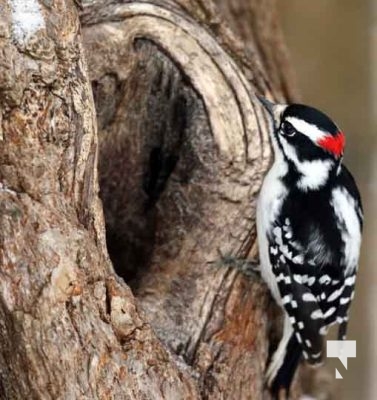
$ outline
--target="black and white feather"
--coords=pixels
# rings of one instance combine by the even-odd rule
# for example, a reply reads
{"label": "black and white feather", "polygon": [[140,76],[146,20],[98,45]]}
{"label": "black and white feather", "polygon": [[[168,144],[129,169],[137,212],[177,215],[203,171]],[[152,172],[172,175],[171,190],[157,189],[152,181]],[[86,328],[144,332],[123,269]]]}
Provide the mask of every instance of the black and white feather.
{"label": "black and white feather", "polygon": [[339,340],[346,337],[349,307],[353,297],[360,249],[363,213],[359,193],[353,178],[342,162],[344,137],[335,124],[324,114],[310,107],[298,105],[287,106],[267,104],[269,111],[273,118],[274,128],[271,133],[275,156],[275,161],[264,181],[258,203],[257,222],[262,274],[275,299],[285,311],[285,320],[283,337],[272,359],[267,372],[268,384],[277,392],[281,386],[288,390],[301,355],[312,365],[322,362],[323,339],[330,325],[339,323]]}

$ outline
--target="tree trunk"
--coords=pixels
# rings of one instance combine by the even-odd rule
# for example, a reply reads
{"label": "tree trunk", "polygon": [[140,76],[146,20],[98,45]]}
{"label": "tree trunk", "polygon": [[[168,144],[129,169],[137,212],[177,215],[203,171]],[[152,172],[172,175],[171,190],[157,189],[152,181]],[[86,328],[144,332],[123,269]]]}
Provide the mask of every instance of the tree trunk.
{"label": "tree trunk", "polygon": [[[208,0],[150,1],[84,1],[81,17],[85,54],[84,58],[76,9],[73,0],[58,0],[48,3],[28,0],[27,12],[33,14],[32,23],[23,22],[19,0],[0,0],[0,139],[0,288],[0,346],[1,399],[104,399],[263,399],[264,370],[268,357],[270,332],[274,313],[268,291],[255,273],[249,279],[237,270],[257,261],[255,234],[255,200],[271,156],[268,140],[268,121],[255,97],[256,91],[280,100],[294,95],[290,80],[272,1],[251,1],[245,9],[242,0],[218,0],[216,5]],[[106,238],[101,206],[98,197],[97,161],[99,157],[99,180],[106,221]],[[220,10],[225,11],[230,28],[224,24]],[[96,123],[90,81],[92,85],[97,114]],[[119,276],[123,277],[133,290],[133,295]],[[100,150],[97,157],[97,124]],[[115,271],[109,260],[105,239]]]}

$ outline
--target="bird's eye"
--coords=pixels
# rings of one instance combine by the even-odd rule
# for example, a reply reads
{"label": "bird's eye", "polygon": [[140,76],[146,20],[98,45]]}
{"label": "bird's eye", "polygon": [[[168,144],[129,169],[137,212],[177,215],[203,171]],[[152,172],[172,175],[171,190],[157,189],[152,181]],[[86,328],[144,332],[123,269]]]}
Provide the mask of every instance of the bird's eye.
{"label": "bird's eye", "polygon": [[288,137],[293,137],[296,133],[296,131],[292,124],[290,124],[290,123],[286,121],[282,123],[281,129],[283,134]]}

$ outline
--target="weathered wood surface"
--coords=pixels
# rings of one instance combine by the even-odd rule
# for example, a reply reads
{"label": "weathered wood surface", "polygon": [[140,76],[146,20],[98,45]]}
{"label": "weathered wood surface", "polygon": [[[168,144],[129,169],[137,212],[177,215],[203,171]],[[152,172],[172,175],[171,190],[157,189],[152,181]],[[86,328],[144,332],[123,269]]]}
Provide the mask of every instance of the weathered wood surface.
{"label": "weathered wood surface", "polygon": [[[235,13],[225,0],[216,3],[197,0],[161,1],[84,1],[81,14],[84,54],[75,4],[69,0],[38,3],[45,24],[31,35],[15,41],[14,12],[11,1],[0,1],[0,119],[1,123],[0,164],[0,291],[0,369],[2,398],[74,399],[78,398],[161,399],[261,399],[263,395],[263,373],[268,356],[271,301],[266,289],[257,276],[247,279],[233,268],[247,260],[256,262],[255,223],[256,196],[271,157],[267,134],[268,122],[255,97],[255,91],[280,99],[291,96],[285,73],[277,68],[275,59],[285,53],[283,47],[273,51],[280,38],[271,1],[250,1],[253,11],[245,14],[254,31],[235,30]],[[106,220],[107,246],[117,273],[131,285],[134,294],[114,273],[107,252],[101,205],[98,200],[97,157],[99,161],[99,181]],[[96,121],[90,82],[98,116]],[[97,124],[100,151],[97,155]],[[263,28],[257,21],[263,15]]]}

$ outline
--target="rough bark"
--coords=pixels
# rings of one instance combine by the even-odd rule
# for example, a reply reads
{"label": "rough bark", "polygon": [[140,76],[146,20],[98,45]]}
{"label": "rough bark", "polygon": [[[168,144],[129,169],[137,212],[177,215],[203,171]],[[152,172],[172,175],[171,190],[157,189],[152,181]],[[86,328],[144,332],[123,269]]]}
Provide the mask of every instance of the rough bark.
{"label": "rough bark", "polygon": [[231,29],[238,35],[243,44],[242,53],[246,55],[248,59],[254,59],[256,55],[261,64],[265,79],[275,95],[276,99],[283,102],[286,100],[297,101],[299,97],[299,94],[283,36],[279,23],[279,18],[275,4],[277,0],[262,0],[264,1],[250,0],[246,1],[240,0],[215,0]]}
{"label": "rough bark", "polygon": [[[284,73],[278,70],[272,57],[274,44],[279,41],[271,2],[250,1],[254,12],[246,15],[255,30],[248,32],[233,32],[223,22],[220,9],[229,11],[231,27],[234,13],[223,0],[218,5],[202,0],[152,1],[84,1],[82,18],[84,43],[97,112],[99,135],[99,179],[106,220],[107,246],[117,273],[130,284],[137,299],[113,271],[107,252],[102,211],[98,198],[96,121],[75,6],[72,0],[57,0],[39,4],[46,25],[20,42],[16,40],[12,2],[0,1],[0,138],[0,291],[0,351],[1,397],[15,399],[33,398],[208,399],[261,399],[263,395],[263,373],[268,356],[271,303],[267,290],[256,274],[247,279],[235,269],[257,259],[255,236],[255,199],[269,162],[268,123],[255,97],[256,91],[281,99],[290,94]],[[277,40],[263,41],[258,29],[268,32]],[[267,23],[261,27],[257,22],[261,15]]]}
{"label": "rough bark", "polygon": [[113,273],[106,251],[102,213],[97,194],[96,150],[97,146],[96,125],[91,89],[88,79],[79,32],[78,17],[72,0],[52,1],[47,7],[40,4],[45,24],[31,35],[18,35],[12,3],[0,1],[0,76],[2,141],[0,147],[0,291],[0,370],[2,399],[87,399],[196,398],[197,390],[185,371],[179,370],[169,354],[160,344],[149,326],[140,317],[130,290]]}

